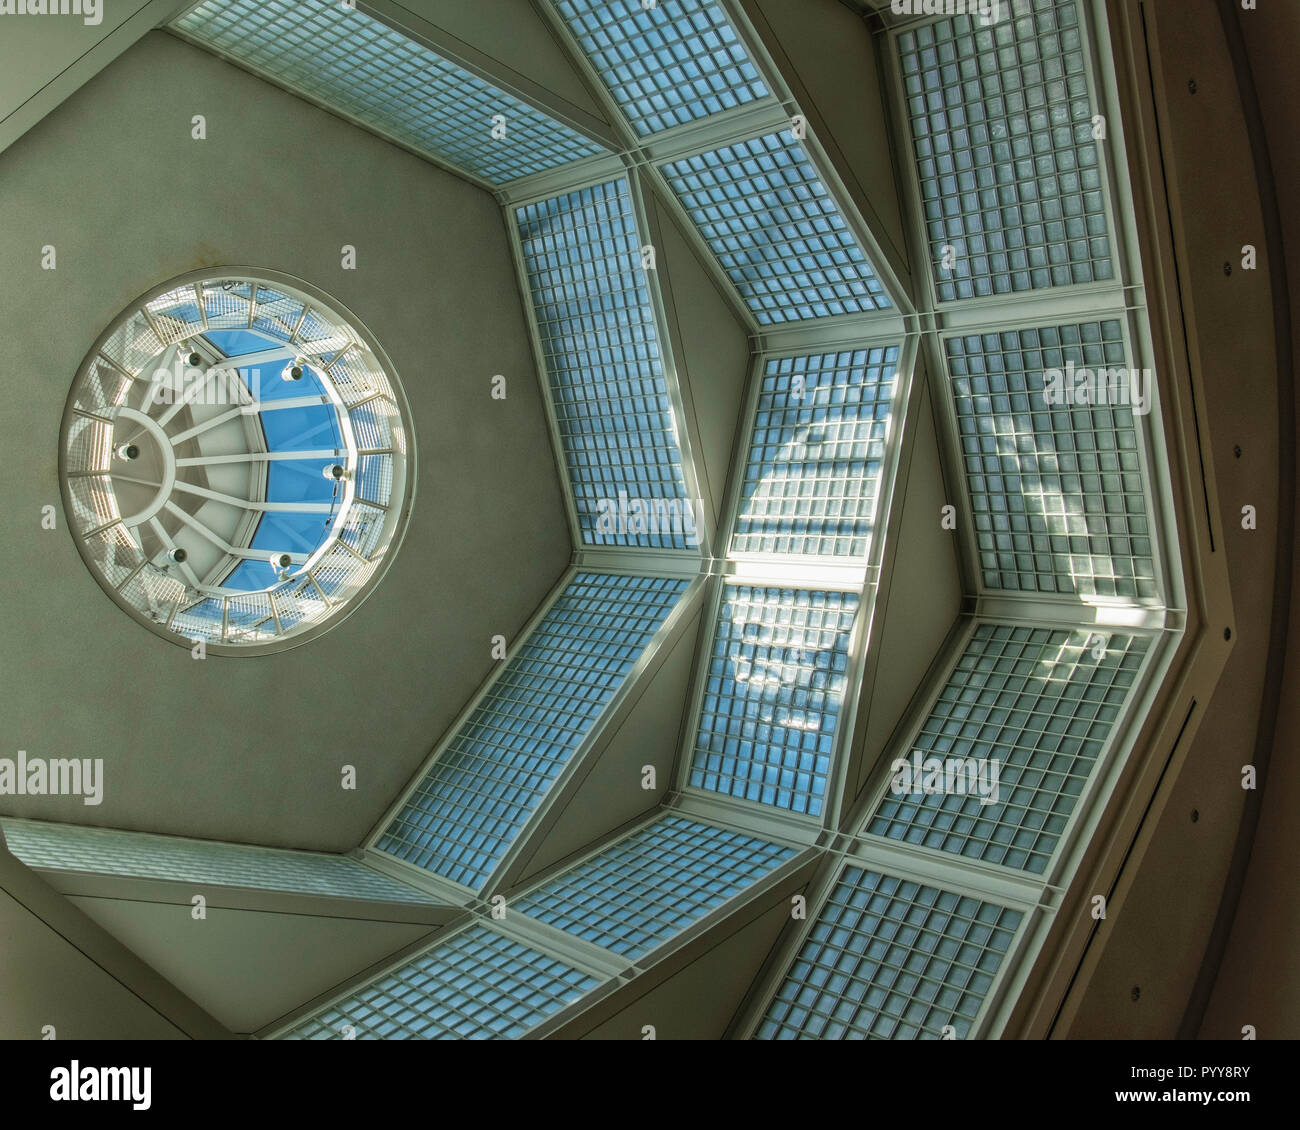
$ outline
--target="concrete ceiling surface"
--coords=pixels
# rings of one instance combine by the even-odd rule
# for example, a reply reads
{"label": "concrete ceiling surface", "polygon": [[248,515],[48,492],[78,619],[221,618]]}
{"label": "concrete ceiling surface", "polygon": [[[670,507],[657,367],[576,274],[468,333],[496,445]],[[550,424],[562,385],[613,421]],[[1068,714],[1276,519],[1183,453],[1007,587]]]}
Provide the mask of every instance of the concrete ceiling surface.
{"label": "concrete ceiling surface", "polygon": [[[68,797],[3,798],[3,814],[282,846],[346,851],[361,841],[491,669],[491,636],[515,634],[553,586],[571,555],[560,488],[501,210],[490,195],[160,31],[151,33],[0,157],[0,273],[10,284],[0,316],[0,385],[10,406],[0,426],[15,469],[8,493],[16,525],[0,550],[11,593],[0,600],[0,631],[16,653],[0,691],[1,745],[7,756],[104,758],[106,789],[99,807]],[[63,523],[57,477],[58,423],[73,376],[99,332],[144,290],[184,272],[234,265],[277,270],[315,284],[353,313],[388,351],[411,406],[419,462],[414,507],[406,540],[380,585],[345,621],[309,646],[269,656],[193,660],[187,650],[151,636],[115,607],[86,571]],[[51,504],[60,515],[58,530],[41,529],[41,508]],[[508,398],[491,398],[492,375],[507,375]],[[207,117],[207,140],[191,139],[192,115]],[[357,248],[357,270],[340,269],[344,244]],[[357,789],[342,789],[342,766],[357,768]],[[56,247],[56,270],[40,269],[45,245]]]}

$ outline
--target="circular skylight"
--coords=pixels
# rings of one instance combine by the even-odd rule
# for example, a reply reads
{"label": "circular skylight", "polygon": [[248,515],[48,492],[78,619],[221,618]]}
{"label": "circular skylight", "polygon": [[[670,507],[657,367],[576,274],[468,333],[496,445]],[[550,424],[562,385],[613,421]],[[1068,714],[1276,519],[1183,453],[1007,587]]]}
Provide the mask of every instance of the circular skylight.
{"label": "circular skylight", "polygon": [[157,633],[189,647],[199,640],[213,653],[243,654],[291,646],[331,626],[375,584],[400,541],[410,505],[413,445],[404,399],[391,368],[365,330],[322,297],[284,279],[236,274],[186,276],[151,292],[116,319],[80,368],[63,418],[60,467],[65,509],[80,552],[98,581],[119,605]]}

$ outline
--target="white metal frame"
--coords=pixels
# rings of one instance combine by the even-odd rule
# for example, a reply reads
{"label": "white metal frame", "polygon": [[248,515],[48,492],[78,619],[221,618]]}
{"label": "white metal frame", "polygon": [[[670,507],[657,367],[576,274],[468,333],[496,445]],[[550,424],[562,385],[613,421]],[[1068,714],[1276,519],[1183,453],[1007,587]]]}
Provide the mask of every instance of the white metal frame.
{"label": "white metal frame", "polygon": [[[970,1035],[999,1036],[1122,774],[1142,722],[1173,663],[1189,614],[1164,436],[1156,415],[1138,419],[1140,456],[1151,517],[1159,599],[1135,603],[987,590],[969,522],[964,523],[959,554],[967,588],[967,614],[902,719],[859,798],[846,797],[847,747],[861,699],[877,590],[887,588],[894,552],[897,477],[920,389],[915,367],[924,360],[948,474],[955,454],[967,516],[970,509],[954,408],[948,393],[943,341],[959,333],[1107,318],[1121,319],[1130,365],[1153,354],[1133,202],[1125,161],[1098,146],[1115,278],[1109,282],[939,303],[932,272],[895,44],[899,32],[933,18],[896,20],[885,10],[868,17],[883,47],[896,164],[904,165],[907,251],[918,269],[910,296],[856,206],[848,188],[812,129],[802,143],[851,226],[894,305],[890,311],[760,327],[659,172],[664,162],[788,127],[799,105],[737,0],[721,0],[772,94],[759,102],[639,140],[549,0],[535,2],[613,124],[613,131],[595,130],[612,151],[495,189],[504,209],[539,372],[544,364],[512,207],[625,176],[633,192],[639,230],[654,241],[649,198],[676,220],[754,347],[744,421],[737,433],[720,524],[701,540],[700,553],[583,546],[567,474],[561,474],[575,551],[571,567],[507,652],[510,660],[579,569],[695,579],[621,688],[623,697],[654,667],[654,659],[680,622],[704,613],[673,791],[636,828],[672,811],[797,846],[800,866],[820,858],[806,922],[788,926],[732,1027],[731,1035],[751,1036],[845,865],[859,865],[1014,908],[1025,915]],[[1089,631],[1134,631],[1152,636],[1153,644],[1043,875],[1034,875],[862,833],[888,783],[890,754],[906,752],[980,622]],[[687,786],[716,618],[726,582],[740,578],[762,583],[860,593],[849,676],[824,817],[809,818]],[[768,358],[884,343],[903,347],[868,560],[793,561],[780,555],[729,556],[761,377]],[[639,962],[624,962],[557,930],[512,915],[494,927],[566,959],[602,980],[598,990],[542,1023],[529,1039],[556,1029],[679,948],[707,945],[710,932],[776,885],[775,872]],[[360,856],[370,865],[467,909],[467,926],[487,914],[483,896],[373,850],[373,844],[487,692],[504,662],[473,698],[379,823]],[[670,288],[651,278],[654,312],[688,482],[695,493],[703,479],[698,431],[679,377]],[[1111,145],[1127,148],[1107,53],[1105,19],[1099,0],[1078,0],[1092,99],[1106,111]],[[612,702],[570,760],[562,778],[571,775],[598,745],[598,730],[618,713]],[[505,877],[545,815],[539,807],[493,876]],[[546,380],[541,382],[558,466],[567,466]],[[377,17],[410,34],[393,4],[380,0],[366,5]],[[607,840],[557,868],[565,871],[605,849]],[[360,978],[328,997],[329,1004],[353,990]],[[532,890],[556,872],[556,868],[520,890]],[[483,76],[500,85],[501,76],[487,66]],[[547,793],[552,800],[563,791],[558,779]]]}

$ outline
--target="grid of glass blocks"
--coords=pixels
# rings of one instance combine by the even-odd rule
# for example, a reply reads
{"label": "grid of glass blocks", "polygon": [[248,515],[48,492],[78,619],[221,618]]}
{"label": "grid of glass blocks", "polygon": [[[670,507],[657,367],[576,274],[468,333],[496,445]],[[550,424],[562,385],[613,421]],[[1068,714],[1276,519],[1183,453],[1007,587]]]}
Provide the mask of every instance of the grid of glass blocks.
{"label": "grid of glass blocks", "polygon": [[689,585],[685,580],[581,573],[575,576],[494,683],[378,840],[377,849],[476,890],[488,877]]}
{"label": "grid of glass blocks", "polygon": [[907,769],[895,763],[889,789],[866,825],[871,834],[1035,874],[1044,873],[1141,670],[1151,640],[1147,636],[1079,630],[1053,630],[980,623],[905,759]]}
{"label": "grid of glass blocks", "polygon": [[803,147],[786,131],[739,142],[663,165],[660,170],[760,325],[791,322],[886,309],[891,305],[862,247]]}
{"label": "grid of glass blocks", "polygon": [[766,98],[768,90],[720,4],[713,0],[659,0],[649,8],[642,0],[552,0],[556,8],[640,138]]}
{"label": "grid of glass blocks", "polygon": [[987,27],[977,15],[958,15],[900,33],[897,42],[937,293],[941,302],[1113,279],[1112,249],[1079,14],[1075,0],[1017,0],[1016,9]]}
{"label": "grid of glass blocks", "polygon": [[810,816],[821,815],[845,687],[850,642],[859,603],[857,594],[742,585],[726,585],[716,627],[689,781],[691,786]]}
{"label": "grid of glass blocks", "polygon": [[735,531],[731,543],[732,552],[864,558],[868,549],[889,422],[899,348],[892,346],[829,354],[769,360],[764,373]]}
{"label": "grid of glass blocks", "polygon": [[516,220],[555,413],[583,539],[586,544],[680,549],[696,547],[695,509],[688,497],[649,289],[641,262],[642,246],[628,180],[619,179],[518,208]]}
{"label": "grid of glass blocks", "polygon": [[390,878],[349,857],[98,828],[22,820],[0,820],[8,850],[30,867],[132,877],[384,901],[429,903],[435,901],[417,889]]}
{"label": "grid of glass blocks", "polygon": [[755,1036],[760,1039],[935,1039],[968,1037],[1023,918],[1020,911],[851,865],[843,873],[771,1002]]}
{"label": "grid of glass blocks", "polygon": [[947,339],[946,352],[984,584],[989,588],[1137,599],[1158,598],[1150,520],[1135,417],[1150,410],[1153,385],[1151,370],[1130,370],[1119,320]]}
{"label": "grid of glass blocks", "polygon": [[510,1039],[520,1037],[542,1021],[596,987],[596,980],[561,961],[481,925],[462,931],[307,1018],[283,1035],[283,1039]]}
{"label": "grid of glass blocks", "polygon": [[671,814],[641,828],[512,904],[513,909],[633,960],[664,943],[716,907],[745,890],[794,854],[794,849],[739,832],[726,830]]}
{"label": "grid of glass blocks", "polygon": [[603,152],[602,146],[361,11],[333,0],[208,0],[172,23],[176,30],[293,91],[342,112],[424,154],[438,158],[496,185]]}

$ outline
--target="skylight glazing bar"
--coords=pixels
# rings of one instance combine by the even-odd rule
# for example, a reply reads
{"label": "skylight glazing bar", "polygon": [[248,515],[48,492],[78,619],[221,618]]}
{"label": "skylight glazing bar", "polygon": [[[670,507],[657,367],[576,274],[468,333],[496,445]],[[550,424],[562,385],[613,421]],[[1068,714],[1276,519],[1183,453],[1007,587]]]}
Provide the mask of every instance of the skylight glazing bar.
{"label": "skylight glazing bar", "polygon": [[659,165],[661,174],[760,325],[888,310],[892,305],[861,244],[804,148],[788,128]]}
{"label": "skylight glazing bar", "polygon": [[823,817],[834,758],[840,747],[839,730],[862,599],[859,591],[808,590],[784,586],[755,586],[725,582],[720,585],[709,661],[701,667],[693,716],[697,722],[684,769],[686,786],[811,818]]}
{"label": "skylight glazing bar", "polygon": [[1046,875],[1078,809],[1086,805],[1155,649],[1156,636],[1147,633],[1039,628],[1010,624],[977,623],[925,718],[907,745],[896,752],[886,777],[877,787],[863,834],[1034,875]]}
{"label": "skylight glazing bar", "polygon": [[648,7],[640,0],[548,0],[622,113],[633,134],[640,139],[771,97],[771,93],[722,4],[714,0],[658,0]]}
{"label": "skylight glazing bar", "polygon": [[940,403],[960,451],[980,590],[1054,594],[1086,602],[1154,606],[1165,602],[1160,540],[1152,506],[1145,419],[1156,407],[1153,371],[1135,367],[1122,317],[1113,317],[1075,324],[1021,327],[941,339],[947,394]]}
{"label": "skylight glazing bar", "polygon": [[729,558],[863,561],[867,559],[877,512],[878,491],[886,459],[901,351],[899,345],[884,345],[812,355],[763,358],[757,400],[749,416],[748,451],[740,484],[739,506],[730,535]]}
{"label": "skylight glazing bar", "polygon": [[283,1039],[517,1039],[597,987],[599,978],[483,924],[471,924],[435,941],[432,946],[290,1023],[274,1035]]}
{"label": "skylight glazing bar", "polygon": [[604,145],[360,10],[324,0],[209,0],[172,22],[172,28],[186,38],[427,157],[495,186],[600,153]]}
{"label": "skylight glazing bar", "polygon": [[990,1002],[1023,933],[1027,918],[1020,909],[851,863],[839,873],[751,1035],[759,1039],[962,1039],[981,1035]]}
{"label": "skylight glazing bar", "polygon": [[659,322],[652,297],[649,262],[631,183],[627,177],[516,208],[513,216],[534,326],[548,383],[550,404],[563,453],[581,544],[693,551],[699,546],[695,515],[699,502],[690,493]]}
{"label": "skylight glazing bar", "polygon": [[601,715],[688,587],[686,580],[577,573],[567,585],[504,668],[375,841],[372,847],[473,890],[485,883]]}
{"label": "skylight glazing bar", "polygon": [[0,822],[8,850],[33,869],[200,884],[362,900],[407,903],[434,903],[434,898],[412,886],[385,876],[349,856],[299,851],[49,822],[3,818]]}
{"label": "skylight glazing bar", "polygon": [[743,892],[797,854],[794,848],[671,814],[659,816],[512,902],[511,909],[634,961],[641,958],[678,936],[684,929]]}
{"label": "skylight glazing bar", "polygon": [[987,27],[976,16],[953,16],[890,32],[900,105],[912,149],[903,165],[922,205],[932,299],[947,302],[1056,288],[1117,285],[1117,264],[1106,157],[1106,127],[1092,83],[1084,14],[1076,0],[1027,0]]}

